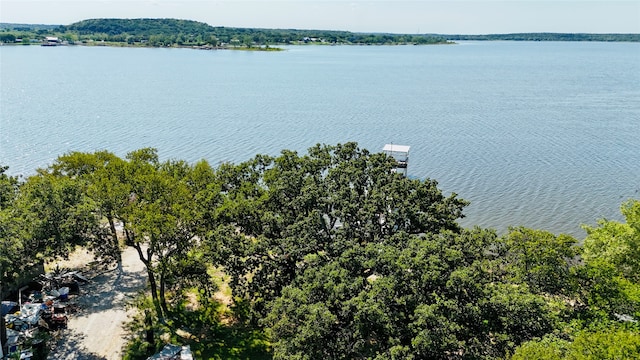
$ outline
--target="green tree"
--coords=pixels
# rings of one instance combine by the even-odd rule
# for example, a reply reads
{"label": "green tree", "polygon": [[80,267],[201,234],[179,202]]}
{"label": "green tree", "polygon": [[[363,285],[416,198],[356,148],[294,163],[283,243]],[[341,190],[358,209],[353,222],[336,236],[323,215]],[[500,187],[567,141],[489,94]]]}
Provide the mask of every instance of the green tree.
{"label": "green tree", "polygon": [[84,193],[91,199],[96,213],[102,221],[102,230],[109,235],[93,248],[102,254],[107,253],[120,254],[120,238],[124,238],[124,245],[133,247],[146,267],[150,298],[157,316],[161,323],[172,318],[172,307],[179,306],[186,291],[194,287],[210,297],[215,287],[208,273],[215,247],[204,247],[207,230],[213,227],[216,208],[220,193],[220,186],[216,186],[213,169],[204,161],[192,166],[182,161],[160,161],[156,149],[146,148],[130,152],[125,160],[105,151],[93,153],[70,153],[60,157],[51,168],[52,176],[83,184]]}
{"label": "green tree", "polygon": [[637,247],[640,245],[640,200],[631,200],[624,203],[621,208],[627,223],[621,223],[616,221],[600,220],[597,227],[584,226],[588,236],[584,240],[582,256],[584,264],[573,269],[577,292],[577,300],[581,307],[581,311],[576,314],[587,325],[592,322],[599,322],[611,320],[622,317],[640,318],[640,277],[637,272],[640,268],[640,253]]}
{"label": "green tree", "polygon": [[490,250],[496,246],[498,239],[494,232],[477,229],[459,233],[448,231],[437,234],[411,235],[399,233],[390,237],[386,243],[373,243],[347,250],[338,258],[321,267],[314,256],[307,260],[314,264],[282,290],[282,294],[269,306],[270,312],[264,321],[273,340],[274,358],[377,359],[411,358],[420,359],[480,358],[501,358],[521,343],[550,332],[555,326],[554,314],[544,297],[530,292],[527,287],[498,281],[492,274],[501,263]]}
{"label": "green tree", "polygon": [[104,230],[108,232],[108,236],[104,236],[99,242],[90,242],[90,246],[101,261],[107,263],[114,261],[120,261],[120,245],[116,223],[123,224],[123,209],[127,206],[131,192],[127,179],[126,163],[112,153],[105,151],[100,151],[93,153],[73,152],[60,156],[51,167],[50,172],[57,176],[71,178],[83,183],[85,194],[92,199],[96,207],[96,212],[101,219],[106,219],[108,227]]}
{"label": "green tree", "polygon": [[16,37],[14,34],[10,33],[0,33],[0,42],[7,43],[14,43],[16,38]]}
{"label": "green tree", "polygon": [[29,258],[23,260],[24,250],[22,239],[23,235],[20,226],[21,224],[16,217],[16,211],[14,211],[14,202],[19,193],[19,181],[17,177],[10,176],[6,174],[8,167],[4,166],[0,166],[0,297],[4,296],[4,287],[15,280],[25,267],[32,264]]}
{"label": "green tree", "polygon": [[618,325],[612,325],[601,329],[580,331],[568,341],[552,336],[527,342],[518,347],[511,358],[513,360],[605,360],[630,359],[640,359],[640,334],[637,328],[625,328]]}
{"label": "green tree", "polygon": [[10,206],[12,202],[15,198],[18,192],[19,184],[19,179],[16,177],[7,175],[8,166],[0,166],[0,210],[5,209]]}
{"label": "green tree", "polygon": [[23,238],[24,246],[36,250],[40,259],[56,257],[67,257],[70,251],[74,250],[76,246],[83,246],[93,241],[98,242],[102,241],[104,233],[101,229],[95,205],[91,199],[86,196],[82,182],[76,179],[65,177],[60,177],[41,171],[39,174],[29,177],[21,187],[20,192],[15,204],[25,234]]}
{"label": "green tree", "polygon": [[243,38],[242,42],[245,46],[249,48],[253,47],[254,41],[253,37],[250,35],[244,35]]}
{"label": "green tree", "polygon": [[224,260],[225,269],[231,277],[235,295],[252,303],[253,309],[264,316],[266,304],[279,296],[281,289],[290,283],[309,266],[305,260],[309,256],[328,261],[337,257],[348,248],[387,241],[394,233],[404,232],[415,234],[448,230],[460,230],[455,220],[462,216],[462,209],[467,203],[453,195],[446,197],[442,195],[434,180],[421,181],[404,178],[392,172],[394,161],[383,154],[373,154],[358,148],[354,142],[341,145],[312,147],[304,157],[292,151],[284,151],[277,157],[259,156],[248,162],[235,166],[222,166],[219,174],[225,199],[220,209],[225,215],[224,222],[235,225],[240,232],[225,243],[228,255]]}
{"label": "green tree", "polygon": [[602,263],[612,265],[618,272],[622,276],[635,282],[640,282],[640,200],[630,200],[621,205],[621,211],[627,222],[623,223],[609,220],[600,220],[597,227],[585,226],[583,227],[587,233],[584,243],[583,259],[588,263]]}
{"label": "green tree", "polygon": [[526,283],[532,291],[541,293],[558,294],[568,294],[571,290],[570,267],[575,261],[578,251],[577,242],[573,237],[562,234],[557,236],[547,231],[529,229],[522,227],[510,228],[508,234],[504,236],[503,245],[504,257],[509,267],[509,271],[515,283]]}
{"label": "green tree", "polygon": [[[128,244],[136,249],[147,270],[151,296],[158,315],[162,319],[168,316],[170,311],[167,299],[167,291],[173,290],[175,295],[180,295],[180,291],[195,283],[203,290],[211,289],[212,284],[207,273],[206,259],[199,249],[206,234],[200,209],[196,204],[199,189],[206,185],[197,181],[197,177],[192,176],[192,167],[182,161],[159,162],[155,149],[141,149],[128,154],[128,178],[131,189],[128,205],[123,209],[124,229]],[[207,165],[201,165],[199,170],[206,171],[201,169]]]}

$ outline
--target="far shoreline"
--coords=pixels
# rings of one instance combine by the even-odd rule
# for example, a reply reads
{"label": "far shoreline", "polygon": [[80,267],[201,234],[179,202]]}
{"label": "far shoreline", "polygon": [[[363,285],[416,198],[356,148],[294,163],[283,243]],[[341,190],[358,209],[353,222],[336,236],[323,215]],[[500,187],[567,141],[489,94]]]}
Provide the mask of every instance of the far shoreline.
{"label": "far shoreline", "polygon": [[96,42],[68,43],[60,43],[53,45],[38,42],[28,43],[6,43],[0,42],[0,46],[32,46],[55,47],[77,46],[82,47],[105,47],[128,48],[170,49],[214,50],[249,51],[271,52],[286,51],[284,47],[297,46],[303,47],[308,46],[349,46],[360,47],[364,46],[368,47],[383,46],[387,47],[402,46],[423,46],[446,45],[458,45],[458,42],[451,41],[423,44],[401,43],[388,43],[380,44],[358,43],[347,44],[345,43],[319,43],[305,44],[307,43],[294,44],[259,45],[251,46],[223,46],[201,45],[179,45],[175,44],[163,46],[155,46],[140,44],[132,44],[117,42]]}

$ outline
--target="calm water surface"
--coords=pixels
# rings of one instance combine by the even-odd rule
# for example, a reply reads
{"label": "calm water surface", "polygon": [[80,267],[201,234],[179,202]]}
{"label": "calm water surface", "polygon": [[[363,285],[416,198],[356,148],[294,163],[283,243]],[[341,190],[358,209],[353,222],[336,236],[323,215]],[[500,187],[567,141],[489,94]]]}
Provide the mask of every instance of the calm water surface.
{"label": "calm water surface", "polygon": [[508,225],[522,225],[584,237],[580,224],[593,224],[599,218],[620,219],[618,208],[623,200],[640,197],[640,43],[471,42],[448,46],[345,47],[301,46],[277,53],[85,47],[0,46],[0,165],[10,165],[10,173],[29,175],[67,151],[109,150],[121,156],[140,147],[157,147],[162,158],[206,159],[214,166],[223,161],[241,162],[258,153],[277,154],[282,148],[303,151],[317,143],[358,142],[361,146],[377,152],[386,143],[412,145],[408,173],[417,178],[435,178],[445,193],[455,192],[471,202],[461,223],[505,230]]}

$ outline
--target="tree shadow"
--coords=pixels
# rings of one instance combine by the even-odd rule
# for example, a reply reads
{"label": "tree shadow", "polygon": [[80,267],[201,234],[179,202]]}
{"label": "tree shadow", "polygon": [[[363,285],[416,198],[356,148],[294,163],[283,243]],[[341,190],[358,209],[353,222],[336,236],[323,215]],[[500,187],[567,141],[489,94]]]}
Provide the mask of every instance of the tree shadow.
{"label": "tree shadow", "polygon": [[176,339],[190,345],[191,349],[202,358],[231,359],[272,359],[270,344],[266,335],[263,330],[237,321],[235,315],[229,310],[224,310],[224,305],[218,301],[211,301],[194,310],[178,309],[171,314],[174,332]]}
{"label": "tree shadow", "polygon": [[88,351],[83,345],[83,340],[85,339],[85,335],[69,329],[65,329],[52,333],[52,338],[50,341],[51,344],[47,358],[52,360],[55,359],[92,360],[107,360],[107,358]]}
{"label": "tree shadow", "polygon": [[270,350],[270,344],[264,331],[260,329],[256,329],[249,326],[239,325],[223,325],[216,328],[212,333],[213,337],[218,340],[213,343],[208,343],[200,348],[194,345],[194,349],[200,350],[203,358],[240,359],[272,359],[272,354]]}
{"label": "tree shadow", "polygon": [[95,313],[119,307],[124,308],[129,300],[131,300],[140,290],[144,289],[146,282],[146,275],[139,272],[122,269],[121,264],[118,267],[112,270],[96,276],[88,283],[81,287],[80,291],[80,295],[77,299],[79,306],[79,314],[88,314]]}
{"label": "tree shadow", "polygon": [[[213,301],[194,310],[179,308],[171,312],[168,317],[167,325],[157,324],[153,326],[156,335],[170,333],[170,339],[164,338],[161,342],[170,342],[174,344],[189,345],[196,359],[253,359],[262,360],[272,359],[272,355],[269,340],[263,330],[258,328],[231,320],[235,316],[227,311],[223,311],[224,306],[219,302]],[[144,339],[138,337],[129,344],[131,350],[144,348]],[[132,358],[147,359],[141,354]],[[156,347],[162,346],[156,338]],[[143,333],[138,326],[138,334]],[[221,321],[223,317],[225,321]]]}
{"label": "tree shadow", "polygon": [[[96,275],[87,283],[80,286],[79,294],[66,303],[69,316],[75,318],[80,322],[85,318],[106,311],[117,309],[124,311],[129,301],[137,295],[140,290],[144,289],[146,282],[146,276],[139,271],[131,271],[119,265],[117,267]],[[105,360],[114,356],[107,354],[99,355],[88,350],[85,345],[89,341],[97,341],[88,337],[95,336],[94,332],[88,336],[79,330],[68,328],[63,330],[52,332],[53,339],[50,353],[47,359],[74,359]],[[97,315],[99,318],[110,315]]]}

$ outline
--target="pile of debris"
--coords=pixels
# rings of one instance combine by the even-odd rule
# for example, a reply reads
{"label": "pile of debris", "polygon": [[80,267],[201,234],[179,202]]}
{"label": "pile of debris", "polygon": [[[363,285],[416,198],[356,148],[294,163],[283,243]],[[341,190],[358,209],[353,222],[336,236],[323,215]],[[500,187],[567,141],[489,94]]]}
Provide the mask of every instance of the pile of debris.
{"label": "pile of debris", "polygon": [[56,270],[55,272],[41,275],[28,285],[21,288],[18,292],[16,301],[2,301],[2,319],[6,329],[6,342],[7,354],[1,354],[22,359],[42,358],[46,352],[46,337],[44,333],[66,328],[68,319],[68,313],[76,311],[78,307],[75,296],[79,295],[80,285],[85,283],[89,280],[77,271],[63,272]]}

